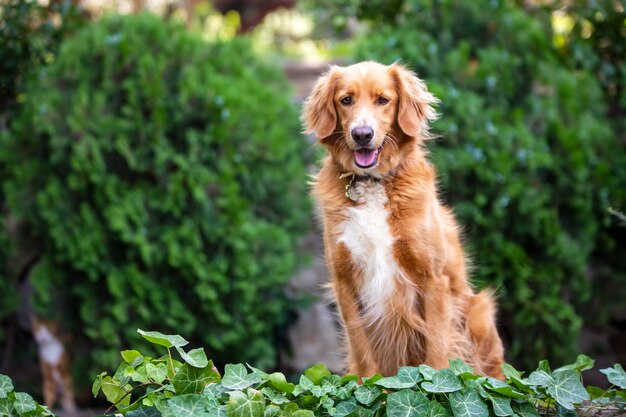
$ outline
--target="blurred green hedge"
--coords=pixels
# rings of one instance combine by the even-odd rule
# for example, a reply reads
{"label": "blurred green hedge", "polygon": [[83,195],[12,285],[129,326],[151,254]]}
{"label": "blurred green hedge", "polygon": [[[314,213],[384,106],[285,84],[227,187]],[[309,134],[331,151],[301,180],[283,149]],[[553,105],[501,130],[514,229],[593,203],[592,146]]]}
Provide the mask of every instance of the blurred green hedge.
{"label": "blurred green hedge", "polygon": [[[53,2],[45,7],[34,0],[5,0],[0,7],[0,135],[6,134],[10,123],[15,117],[24,98],[26,83],[37,75],[41,68],[53,61],[62,40],[76,31],[84,24],[85,20],[80,10],[71,3],[61,3]],[[10,350],[10,346],[21,343],[16,336],[17,321],[14,316],[20,305],[19,282],[22,269],[30,262],[30,252],[24,256],[16,256],[16,252],[22,254],[31,250],[34,245],[20,237],[27,232],[8,211],[5,193],[1,190],[3,181],[9,174],[7,165],[0,162],[0,344],[4,358],[8,358],[6,350]],[[6,329],[11,333],[7,338]],[[5,151],[0,146],[0,154]]]}
{"label": "blurred green hedge", "polygon": [[119,351],[140,327],[187,334],[197,343],[207,345],[218,362],[250,361],[262,367],[272,367],[276,358],[273,330],[284,321],[288,302],[282,288],[298,263],[297,237],[305,231],[310,215],[306,194],[306,164],[309,145],[299,133],[298,115],[281,71],[254,55],[246,38],[208,44],[179,26],[148,15],[124,17],[112,16],[92,24],[63,43],[56,59],[28,84],[19,115],[11,122],[11,131],[0,138],[0,162],[8,173],[2,182],[11,215],[29,226],[32,245],[39,248],[40,258],[29,274],[35,291],[35,309],[72,327],[75,353],[89,345],[84,356],[75,357],[75,366],[83,373],[114,366]]}
{"label": "blurred green hedge", "polygon": [[[543,357],[562,362],[573,360],[583,319],[599,325],[623,302],[625,248],[618,243],[623,234],[607,212],[608,206],[626,208],[626,155],[623,132],[608,115],[609,92],[599,80],[606,78],[584,68],[553,45],[550,24],[551,10],[535,9],[507,1],[481,0],[469,2],[404,0],[394,2],[395,14],[388,10],[382,15],[371,10],[367,1],[332,2],[327,7],[347,7],[370,24],[360,40],[356,60],[372,59],[387,63],[398,60],[412,67],[442,101],[439,111],[443,115],[433,128],[442,138],[430,146],[442,181],[443,199],[452,204],[461,223],[466,227],[467,245],[475,265],[473,279],[479,286],[490,285],[498,290],[502,315],[500,327],[506,340],[508,360],[528,369]],[[588,48],[576,56],[602,62],[603,55]],[[582,46],[579,38],[569,45],[576,53]],[[613,42],[620,42],[622,35],[617,31]]]}

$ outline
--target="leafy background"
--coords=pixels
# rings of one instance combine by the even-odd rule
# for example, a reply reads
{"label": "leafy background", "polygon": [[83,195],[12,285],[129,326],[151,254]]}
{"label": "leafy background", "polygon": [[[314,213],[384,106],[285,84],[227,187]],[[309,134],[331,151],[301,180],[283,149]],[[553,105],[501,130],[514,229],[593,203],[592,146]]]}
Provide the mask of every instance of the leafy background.
{"label": "leafy background", "polygon": [[[441,137],[429,145],[442,182],[442,199],[451,204],[464,227],[468,248],[475,261],[474,282],[495,287],[500,295],[501,329],[512,365],[533,370],[544,357],[557,364],[574,361],[578,352],[625,363],[625,227],[608,209],[626,208],[625,96],[626,38],[624,7],[617,2],[416,1],[302,0],[291,11],[272,14],[252,34],[235,36],[242,14],[220,15],[201,1],[181,25],[180,8],[151,15],[101,17],[100,13],[53,0],[47,7],[28,0],[4,1],[0,21],[0,149],[0,369],[37,395],[39,380],[35,346],[23,323],[25,299],[43,316],[60,320],[71,337],[75,377],[82,388],[100,371],[116,366],[118,350],[130,344],[137,327],[184,333],[194,344],[206,345],[217,365],[246,361],[267,370],[280,366],[277,351],[284,348],[284,331],[302,300],[288,298],[282,288],[297,267],[311,257],[298,249],[301,236],[306,234],[313,213],[306,197],[306,173],[312,162],[310,144],[299,133],[298,106],[280,68],[312,58],[349,63],[359,59],[400,60],[418,73],[442,102],[434,129]],[[148,356],[153,346],[139,346]]]}
{"label": "leafy background", "polygon": [[18,117],[11,119],[11,131],[2,135],[3,186],[7,209],[27,232],[28,249],[34,252],[27,272],[34,310],[42,317],[59,321],[73,336],[74,365],[79,379],[88,382],[99,370],[115,366],[118,347],[126,344],[137,327],[149,326],[167,329],[178,329],[211,349],[221,364],[241,359],[272,368],[277,358],[273,332],[284,321],[289,302],[282,288],[303,256],[297,251],[298,238],[307,228],[310,212],[306,194],[306,164],[309,145],[299,133],[298,113],[281,72],[256,56],[245,38],[207,44],[181,27],[148,14],[125,18],[113,15],[87,27],[62,44],[54,61],[31,83],[26,83]]}

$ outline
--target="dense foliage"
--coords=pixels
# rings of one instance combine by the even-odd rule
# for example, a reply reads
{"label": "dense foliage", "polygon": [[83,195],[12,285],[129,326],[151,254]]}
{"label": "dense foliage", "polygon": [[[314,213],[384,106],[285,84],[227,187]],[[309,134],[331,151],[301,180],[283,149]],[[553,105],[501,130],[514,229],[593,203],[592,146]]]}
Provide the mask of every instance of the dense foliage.
{"label": "dense foliage", "polygon": [[[599,81],[600,75],[578,67],[554,45],[549,21],[551,16],[539,10],[527,10],[513,2],[485,0],[468,2],[405,0],[395,7],[395,14],[368,14],[368,2],[351,1],[333,2],[327,6],[358,8],[362,20],[371,22],[358,46],[357,60],[372,59],[387,63],[398,60],[412,67],[441,101],[441,118],[433,128],[443,138],[430,146],[443,183],[442,198],[453,205],[468,238],[468,246],[475,262],[474,279],[481,285],[497,287],[503,314],[501,328],[506,340],[509,361],[527,367],[542,357],[563,361],[574,358],[583,312],[589,303],[595,305],[593,321],[604,317],[624,299],[623,278],[624,246],[618,244],[622,232],[606,211],[612,205],[617,208],[626,206],[626,173],[618,168],[626,163],[623,129],[618,137],[608,116],[608,91]],[[598,291],[590,301],[592,279],[602,280],[612,274],[610,291]],[[579,55],[602,60],[578,43]],[[623,78],[614,77],[614,83],[623,83]]]}
{"label": "dense foliage", "polygon": [[[120,353],[123,360],[113,375],[103,372],[98,375],[92,387],[93,396],[102,394],[111,405],[104,414],[131,417],[315,417],[399,417],[418,416],[441,417],[537,417],[541,414],[566,417],[576,416],[575,408],[586,415],[620,416],[626,405],[626,373],[620,364],[601,370],[612,386],[607,390],[582,386],[580,373],[593,367],[594,361],[580,354],[575,362],[552,371],[547,361],[541,361],[538,368],[526,377],[508,364],[503,365],[506,382],[474,374],[472,368],[459,359],[450,361],[450,369],[436,370],[426,365],[401,367],[397,375],[386,377],[377,374],[358,383],[356,375],[335,376],[323,365],[316,365],[304,371],[297,384],[289,382],[282,373],[276,372],[270,374],[249,365],[227,364],[222,377],[202,348],[184,349],[190,343],[179,335],[167,335],[159,332],[137,330],[147,340],[166,354],[158,357],[151,357],[137,350],[125,350]],[[28,394],[15,392],[10,377],[0,374],[0,415],[11,417],[52,416],[48,409],[37,404]]]}
{"label": "dense foliage", "polygon": [[129,329],[145,326],[181,331],[209,347],[217,361],[249,360],[269,368],[276,358],[273,331],[284,319],[287,301],[282,288],[297,264],[297,237],[308,223],[309,211],[306,198],[305,155],[309,147],[299,133],[298,115],[281,72],[255,56],[245,38],[209,45],[181,27],[148,15],[127,17],[112,16],[91,25],[63,44],[56,60],[28,85],[22,110],[0,142],[0,163],[8,170],[3,185],[12,215],[29,226],[31,246],[38,249],[39,259],[28,275],[34,289],[34,306],[40,315],[70,327],[75,338],[74,353],[89,345],[88,353],[74,356],[75,367],[83,372],[113,365],[117,350],[128,341]]}
{"label": "dense foliage", "polygon": [[[604,1],[594,3],[592,8],[583,2],[575,2],[556,16],[563,22],[555,29],[554,42],[562,59],[574,69],[588,71],[594,74],[603,89],[606,106],[606,115],[605,122],[611,127],[616,138],[615,143],[616,148],[601,155],[611,169],[610,175],[605,177],[600,192],[610,195],[607,202],[612,206],[612,212],[626,210],[626,170],[619,168],[626,166],[626,81],[626,10],[615,3]],[[614,306],[622,306],[626,295],[626,289],[623,284],[626,280],[626,246],[619,243],[626,241],[626,228],[618,215],[611,222],[607,222],[598,231],[595,248],[591,262],[594,295],[583,311],[584,318],[594,324],[608,320]]]}
{"label": "dense foliage", "polygon": [[12,114],[19,100],[19,95],[24,93],[24,87],[26,80],[35,75],[38,69],[53,60],[62,39],[73,32],[82,25],[84,21],[79,10],[70,3],[60,4],[54,3],[48,8],[42,6],[33,0],[6,0],[0,7],[0,65],[0,126],[4,126],[7,117]]}
{"label": "dense foliage", "polygon": [[[224,375],[220,376],[202,348],[185,351],[186,341],[182,336],[140,331],[143,337],[155,344],[167,348],[167,355],[155,358],[147,356],[136,350],[121,351],[123,361],[112,376],[101,373],[93,385],[94,396],[102,392],[118,413],[128,416],[183,416],[272,417],[276,416],[299,417],[328,416],[336,417],[419,416],[445,417],[538,416],[538,408],[563,416],[572,415],[573,407],[591,399],[581,382],[581,371],[592,368],[595,362],[581,354],[574,363],[552,371],[547,361],[542,361],[538,369],[526,377],[509,365],[502,366],[507,378],[506,382],[477,375],[460,359],[450,361],[450,369],[436,370],[426,365],[401,367],[396,376],[384,377],[378,374],[357,384],[357,377],[332,375],[324,365],[312,366],[301,375],[298,384],[289,383],[283,374],[277,372],[270,374],[243,364],[226,365]],[[611,400],[616,408],[626,405],[626,374],[619,364],[602,371],[618,389],[607,391],[590,390]],[[589,407],[606,404],[604,399],[585,404]],[[180,355],[182,362],[172,358],[174,349]]]}
{"label": "dense foliage", "polygon": [[53,414],[46,407],[39,404],[28,393],[15,391],[12,380],[8,376],[0,374],[0,416],[13,417],[35,417],[52,416]]}
{"label": "dense foliage", "polygon": [[[6,0],[0,6],[0,71],[0,134],[7,131],[9,122],[16,114],[23,99],[27,81],[36,76],[40,68],[53,61],[61,41],[82,26],[84,19],[80,11],[71,2],[53,3],[45,7],[33,0]],[[19,245],[12,241],[18,231],[17,225],[12,222],[7,210],[4,192],[0,192],[0,344],[8,349],[5,336],[5,323],[18,308],[19,302],[17,277],[24,262],[16,261],[15,253],[20,252]],[[0,164],[0,190],[2,179],[8,175],[5,164]]]}

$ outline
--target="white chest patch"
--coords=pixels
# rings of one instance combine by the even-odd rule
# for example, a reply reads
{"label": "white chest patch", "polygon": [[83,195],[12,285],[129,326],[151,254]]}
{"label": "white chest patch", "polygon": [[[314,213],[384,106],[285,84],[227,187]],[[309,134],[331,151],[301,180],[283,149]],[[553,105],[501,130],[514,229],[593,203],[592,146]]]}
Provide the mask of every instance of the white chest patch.
{"label": "white chest patch", "polygon": [[41,325],[35,333],[35,338],[38,344],[40,355],[43,361],[54,366],[58,364],[64,351],[64,348],[62,344],[48,329],[45,325]]}
{"label": "white chest patch", "polygon": [[384,313],[386,300],[395,288],[395,277],[400,273],[400,269],[394,259],[392,253],[394,238],[391,233],[388,222],[388,212],[385,206],[388,200],[384,187],[380,183],[372,181],[362,181],[355,184],[354,188],[363,203],[357,207],[347,209],[347,218],[341,225],[341,234],[337,241],[345,244],[351,253],[352,260],[363,273],[364,283],[359,295],[370,321],[380,320]]}

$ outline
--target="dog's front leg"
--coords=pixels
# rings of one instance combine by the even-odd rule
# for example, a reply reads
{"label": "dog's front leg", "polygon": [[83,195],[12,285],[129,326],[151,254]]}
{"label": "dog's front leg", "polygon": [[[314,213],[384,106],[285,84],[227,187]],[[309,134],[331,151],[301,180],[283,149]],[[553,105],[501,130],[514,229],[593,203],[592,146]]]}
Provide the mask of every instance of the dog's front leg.
{"label": "dog's front leg", "polygon": [[422,296],[424,320],[426,328],[425,349],[426,363],[431,366],[437,369],[445,368],[449,366],[448,361],[451,355],[450,348],[451,344],[449,338],[453,334],[452,321],[452,304],[450,299],[449,280],[447,276],[443,275],[440,277],[428,277],[425,286],[424,296]]}
{"label": "dog's front leg", "polygon": [[397,240],[394,246],[394,258],[411,279],[414,290],[417,296],[417,306],[407,315],[415,328],[423,336],[422,355],[418,358],[414,358],[413,362],[419,363],[423,361],[427,364],[438,369],[447,367],[450,353],[450,337],[452,333],[452,309],[450,297],[450,283],[449,277],[442,273],[433,272],[440,269],[432,259],[423,255],[429,253],[428,248],[419,249],[422,242],[412,239],[406,238]]}
{"label": "dog's front leg", "polygon": [[378,367],[373,355],[365,330],[357,293],[356,292],[356,271],[350,259],[350,253],[343,244],[339,244],[332,252],[331,266],[332,285],[347,335],[348,353],[348,373],[358,375],[359,377],[370,376],[378,372]]}
{"label": "dog's front leg", "polygon": [[348,353],[348,373],[358,375],[359,377],[370,376],[378,372],[378,368],[371,351],[367,337],[364,330],[357,299],[348,286],[338,283],[335,287],[339,308],[345,327],[347,333]]}

